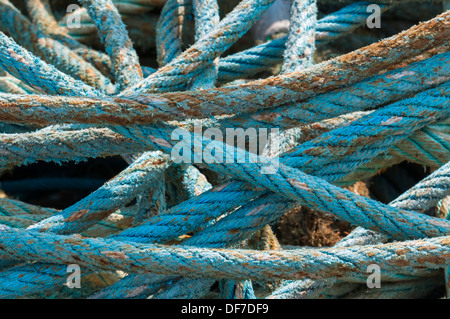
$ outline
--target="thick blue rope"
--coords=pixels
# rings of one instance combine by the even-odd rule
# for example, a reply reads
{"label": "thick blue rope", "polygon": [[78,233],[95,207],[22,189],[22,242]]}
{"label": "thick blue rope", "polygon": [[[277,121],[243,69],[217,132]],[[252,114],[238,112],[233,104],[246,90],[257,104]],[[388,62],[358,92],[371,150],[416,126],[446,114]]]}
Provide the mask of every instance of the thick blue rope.
{"label": "thick blue rope", "polygon": [[[223,298],[255,298],[251,281],[289,279],[270,298],[329,295],[353,297],[363,294],[354,284],[364,282],[366,265],[376,262],[384,266],[383,280],[403,283],[399,286],[386,288],[380,296],[420,296],[417,287],[434,288],[437,269],[448,268],[449,220],[422,215],[422,211],[441,204],[449,193],[449,56],[445,48],[450,24],[449,11],[392,37],[316,65],[311,65],[315,46],[353,31],[368,19],[367,3],[357,2],[317,21],[314,0],[292,0],[290,28],[287,36],[221,59],[221,55],[233,45],[274,1],[244,0],[219,22],[219,4],[212,0],[166,1],[157,27],[158,70],[142,68],[121,15],[138,15],[163,6],[162,0],[81,1],[105,47],[106,55],[79,43],[65,27],[57,26],[47,1],[33,0],[27,3],[31,22],[6,0],[0,0],[0,28],[13,38],[0,33],[0,66],[10,74],[0,78],[0,117],[5,134],[0,134],[1,171],[40,160],[60,162],[121,154],[129,161],[129,167],[85,198],[60,212],[10,200],[0,201],[0,297],[14,297],[54,290],[65,278],[65,263],[77,263],[94,271],[120,269],[131,274],[93,297],[124,298],[189,298],[202,296],[219,279]],[[334,248],[261,251],[230,249],[299,204],[332,214],[360,227]],[[372,175],[405,159],[440,168],[388,206],[337,187]],[[274,135],[262,156],[192,133],[193,122],[209,126],[257,128],[282,128],[282,152],[272,148],[277,139]],[[182,126],[192,143],[185,151],[203,152],[204,161],[196,166],[178,166],[187,199],[175,200],[176,206],[166,208],[166,180],[170,158],[177,141],[170,140],[173,130]],[[284,60],[280,75],[243,84],[233,83],[223,88],[214,88],[215,83],[245,78]],[[184,24],[192,13],[195,18],[195,44],[182,52]],[[206,177],[209,170],[230,180],[212,188]],[[220,153],[230,149],[234,163],[221,163]],[[129,211],[122,208],[136,198],[138,203]],[[29,26],[33,36],[21,34],[22,27]],[[261,174],[261,170],[271,169],[273,174]],[[89,237],[68,236],[78,232]],[[386,244],[387,238],[401,241]],[[382,11],[393,5],[381,4]],[[204,151],[215,147],[215,154]],[[426,283],[422,277],[434,279]]]}

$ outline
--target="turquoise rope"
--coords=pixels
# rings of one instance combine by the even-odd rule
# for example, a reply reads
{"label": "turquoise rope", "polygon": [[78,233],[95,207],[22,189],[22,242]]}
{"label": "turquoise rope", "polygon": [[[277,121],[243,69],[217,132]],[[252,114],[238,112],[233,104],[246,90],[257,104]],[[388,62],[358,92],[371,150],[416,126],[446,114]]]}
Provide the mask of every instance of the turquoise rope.
{"label": "turquoise rope", "polygon": [[[223,297],[254,298],[250,280],[303,279],[300,290],[289,284],[282,287],[284,295],[350,297],[363,295],[353,283],[363,283],[366,264],[376,257],[386,268],[383,280],[404,282],[403,290],[385,289],[384,296],[418,295],[416,287],[423,286],[422,277],[435,278],[436,270],[447,267],[448,220],[425,216],[422,211],[448,195],[448,125],[449,111],[448,52],[426,59],[418,55],[432,49],[431,54],[448,39],[448,12],[392,37],[309,68],[312,47],[307,46],[334,36],[321,34],[320,24],[300,17],[309,10],[293,5],[289,41],[278,50],[285,59],[281,76],[214,89],[222,55],[274,1],[245,0],[220,22],[213,2],[193,1],[192,6],[197,22],[196,42],[184,52],[178,51],[166,64],[143,79],[139,62],[119,13],[138,14],[162,5],[163,1],[126,0],[95,3],[84,0],[108,52],[109,58],[81,45],[69,36],[64,28],[49,32],[47,26],[54,22],[47,1],[29,1],[31,24],[5,0],[1,0],[2,6],[24,25],[29,24],[40,42],[50,47],[41,58],[39,46],[19,33],[7,32],[26,48],[0,33],[0,66],[17,79],[5,77],[1,97],[1,117],[6,134],[1,135],[1,152],[5,153],[3,169],[42,159],[50,161],[83,160],[90,157],[144,153],[138,158],[132,155],[129,167],[83,200],[60,212],[43,209],[41,214],[33,214],[38,208],[11,202],[0,203],[5,209],[0,222],[20,229],[0,225],[0,295],[13,297],[49,290],[64,280],[63,263],[76,261],[84,267],[103,269],[121,269],[132,274],[95,296],[135,298],[151,295],[155,298],[186,298],[205,295],[214,281],[223,279]],[[192,135],[191,124],[204,122],[206,126],[216,126],[273,127],[281,123],[285,139],[279,161],[265,157],[278,151],[269,149],[253,163],[247,162],[252,155],[245,150],[232,148],[234,163],[221,164],[213,161],[220,155],[205,154],[207,160],[197,166],[236,180],[211,188],[198,170],[189,165],[188,186],[193,186],[188,199],[166,210],[164,182],[168,156],[154,150],[171,153],[175,144],[170,137],[176,126],[184,126],[196,147],[203,151],[207,146],[226,151],[224,143]],[[265,225],[274,221],[297,204],[331,213],[361,227],[336,248],[287,250],[275,253],[228,249]],[[364,198],[333,185],[345,185],[359,178],[370,176],[403,159],[441,168],[389,206]],[[339,36],[360,25],[368,12],[357,17],[358,3],[348,25],[338,20],[349,7],[333,15],[338,23],[329,30]],[[138,200],[132,216],[124,215],[127,225],[109,224],[109,219],[134,198]],[[400,69],[376,75],[411,57],[420,61]],[[177,29],[181,25],[169,11],[161,17]],[[377,244],[389,238],[414,241]],[[111,72],[117,83],[117,92],[108,80]],[[260,175],[262,168],[273,168],[273,174]],[[79,232],[96,239],[68,235]],[[181,47],[181,37],[169,33]],[[83,78],[89,68],[96,76]],[[72,65],[82,67],[73,71],[64,69]],[[37,261],[32,267],[19,261]],[[434,287],[438,281],[430,281],[427,289]],[[306,32],[294,33],[307,24]],[[304,56],[306,60],[290,59],[294,56]],[[192,238],[178,237],[192,232]],[[26,124],[20,129],[12,123]],[[41,12],[40,3],[48,6]],[[40,142],[44,150],[36,151]]]}

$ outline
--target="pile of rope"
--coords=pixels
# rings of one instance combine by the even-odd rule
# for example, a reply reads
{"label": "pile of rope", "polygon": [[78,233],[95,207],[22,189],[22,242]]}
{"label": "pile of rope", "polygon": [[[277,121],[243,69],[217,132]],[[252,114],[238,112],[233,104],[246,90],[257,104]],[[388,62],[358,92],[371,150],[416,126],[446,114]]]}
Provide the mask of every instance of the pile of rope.
{"label": "pile of rope", "polygon": [[[316,55],[320,48],[365,26],[372,13],[369,2],[345,1],[336,11],[321,13],[315,0],[290,0],[288,30],[248,49],[232,51],[236,43],[280,1],[270,0],[242,0],[224,16],[217,0],[79,0],[79,7],[58,18],[58,5],[48,0],[26,0],[22,7],[14,1],[0,0],[0,67],[5,71],[0,78],[0,171],[4,173],[18,166],[42,161],[60,163],[121,155],[130,165],[104,185],[94,180],[95,191],[62,211],[33,205],[7,197],[0,198],[0,298],[198,298],[212,296],[229,298],[424,298],[437,289],[450,286],[450,217],[448,213],[450,190],[450,13],[445,0],[438,15],[391,36],[319,62]],[[285,214],[302,206],[332,215],[357,227],[332,248],[281,247],[270,227]],[[403,160],[429,167],[432,173],[387,205],[346,189],[358,181],[367,180]],[[227,128],[279,129],[279,134],[270,135],[261,152],[254,152],[246,145],[239,147],[196,131],[199,124],[205,128],[217,128],[227,137]],[[82,290],[68,287],[68,264],[80,266]],[[177,161],[190,155],[176,151],[180,141],[173,138],[175,131],[184,131],[185,145],[198,161],[184,162]],[[368,289],[368,269],[375,264],[380,268],[381,288]],[[156,49],[155,67],[142,65],[134,45],[141,51]],[[375,1],[382,14],[409,0]],[[71,187],[85,187],[82,179],[58,181]],[[54,183],[41,180],[8,187],[26,187]],[[441,214],[432,217],[427,212],[437,207]],[[229,153],[232,160],[224,162],[221,155]],[[172,188],[165,181],[173,179]]]}

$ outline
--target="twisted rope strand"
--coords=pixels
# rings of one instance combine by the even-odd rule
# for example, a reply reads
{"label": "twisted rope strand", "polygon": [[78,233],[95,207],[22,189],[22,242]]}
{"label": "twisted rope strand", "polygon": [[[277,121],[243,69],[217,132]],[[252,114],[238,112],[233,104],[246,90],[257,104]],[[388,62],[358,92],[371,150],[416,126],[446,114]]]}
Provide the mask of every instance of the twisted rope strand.
{"label": "twisted rope strand", "polygon": [[[251,211],[255,211],[254,206],[251,206],[249,209]],[[275,212],[276,211],[280,212],[284,210],[280,210],[278,206],[277,208],[275,208]],[[255,202],[254,203],[255,207],[258,202],[259,201],[257,201]],[[243,214],[247,215],[248,210],[246,212],[244,209],[245,213]],[[133,237],[129,237],[131,238],[127,238],[127,240],[128,240]],[[257,210],[258,211],[260,211],[259,207]],[[203,241],[204,243],[204,240],[201,240],[201,242]],[[272,210],[274,207],[271,207]],[[255,214],[250,214],[253,215]],[[256,219],[256,216],[255,217]]]}
{"label": "twisted rope strand", "polygon": [[52,12],[50,7],[49,0],[31,0],[26,3],[32,21],[38,30],[44,34],[52,36],[55,39],[67,46],[93,65],[106,76],[110,77],[111,69],[111,62],[108,55],[88,47],[80,43],[70,35],[68,29],[59,25]]}
{"label": "twisted rope strand", "polygon": [[[221,298],[255,298],[251,280],[289,280],[269,297],[333,298],[362,297],[368,295],[360,289],[366,280],[365,267],[374,261],[383,268],[382,281],[403,283],[397,291],[390,286],[375,296],[419,296],[437,285],[440,270],[447,269],[450,221],[426,215],[432,206],[440,218],[447,216],[445,201],[449,194],[449,98],[448,49],[446,43],[450,11],[379,42],[316,65],[310,65],[314,42],[338,37],[361,25],[368,16],[359,1],[315,23],[315,15],[301,19],[315,5],[309,0],[292,2],[290,35],[238,54],[256,51],[257,64],[242,67],[242,78],[260,65],[265,68],[284,57],[281,75],[255,81],[242,80],[215,89],[219,57],[244,34],[274,0],[244,0],[219,22],[216,0],[168,1],[161,15],[158,33],[174,43],[159,44],[159,50],[175,53],[160,70],[146,69],[147,77],[143,79],[139,61],[122,20],[126,22],[134,41],[146,32],[149,39],[137,44],[140,49],[154,42],[155,14],[136,16],[166,2],[162,0],[102,0],[103,8],[89,0],[79,0],[88,7],[75,12],[83,16],[84,26],[76,31],[56,23],[47,0],[30,0],[27,5],[33,24],[6,0],[0,0],[3,29],[26,48],[0,33],[0,66],[14,77],[1,73],[0,114],[4,134],[0,134],[1,170],[41,159],[49,161],[84,160],[92,156],[119,154],[131,165],[89,196],[60,212],[7,199],[0,201],[0,297],[78,295],[56,288],[65,281],[64,262],[76,263],[89,269],[87,295],[95,292],[95,280],[102,282],[93,298],[197,298],[209,292],[214,281],[220,280]],[[299,205],[328,213],[359,227],[333,248],[319,249],[311,248],[261,252],[237,249],[256,232]],[[405,159],[438,169],[388,206],[338,187],[373,175]],[[207,128],[219,126],[223,137],[229,137],[226,127],[263,128],[282,128],[282,136],[272,135],[261,156],[250,145],[237,148],[219,141],[221,136],[198,135],[198,123]],[[190,6],[196,18],[196,43],[182,53],[181,25],[190,17]],[[93,45],[97,27],[109,56],[78,43],[78,39]],[[107,280],[101,277],[113,268],[129,272],[129,276],[115,274]],[[266,58],[257,51],[273,46],[274,58]],[[161,153],[170,153],[178,174],[168,173],[169,157]],[[174,132],[183,133],[182,143],[171,139]],[[191,158],[199,168],[177,162]],[[20,28],[30,25],[31,35],[21,34]],[[211,188],[202,171],[218,186]],[[384,11],[397,3],[380,5]],[[110,83],[109,77],[117,80],[117,88]],[[146,20],[150,24],[141,26],[135,23]],[[135,198],[136,205],[123,208]],[[94,76],[87,76],[89,67]],[[281,141],[281,150],[274,146]],[[388,243],[393,240],[414,240]]]}
{"label": "twisted rope strand", "polygon": [[79,2],[84,6],[95,23],[101,39],[105,46],[107,52],[111,59],[112,67],[120,91],[141,81],[143,77],[141,68],[137,54],[134,49],[125,27],[117,10],[111,0],[80,0]]}
{"label": "twisted rope strand", "polygon": [[7,0],[0,0],[0,15],[4,18],[0,20],[2,29],[7,31],[10,35],[15,37],[17,41],[27,49],[41,57],[45,61],[52,64],[61,71],[78,79],[100,90],[111,92],[115,89],[109,79],[102,74],[92,65],[86,61],[73,51],[64,45],[41,32]]}
{"label": "twisted rope strand", "polygon": [[281,71],[282,74],[301,70],[312,65],[312,60],[315,49],[315,33],[316,25],[317,7],[316,0],[295,0],[291,2],[290,13],[291,17],[288,36],[284,53],[283,63]]}
{"label": "twisted rope strand", "polygon": [[[243,240],[249,237],[252,232],[266,224],[271,224],[286,212],[295,207],[294,203],[280,206],[284,201],[280,198],[268,204],[267,195],[261,197],[222,219],[186,241],[184,245],[191,245],[201,247],[226,247]],[[416,211],[420,211],[436,204],[437,200],[446,196],[450,191],[449,177],[450,167],[449,163],[406,192],[389,205],[400,208],[411,208]],[[292,298],[310,296],[318,291],[321,291],[333,283],[320,281],[314,282],[308,278],[300,281],[288,282],[274,292],[269,298]],[[195,280],[194,283],[197,287],[197,290],[204,291],[214,283],[210,280]],[[382,241],[379,235],[371,235],[374,233],[370,231],[363,235],[360,231],[359,235],[367,241],[368,236],[373,237],[371,241]],[[188,280],[184,280],[179,282],[171,287],[170,291],[182,291]],[[433,189],[433,198],[430,198],[429,193],[422,190]],[[363,242],[357,242],[352,245],[342,245],[348,247],[360,244]],[[408,205],[408,199],[411,199],[412,205]],[[202,295],[192,295],[193,299]],[[163,294],[162,297],[168,297],[169,295]],[[192,287],[193,283],[187,286]],[[119,233],[119,236],[114,238],[121,238]],[[173,297],[173,292],[169,296]]]}
{"label": "twisted rope strand", "polygon": [[[298,123],[311,123],[324,119],[359,110],[380,106],[388,102],[397,100],[447,81],[450,77],[450,72],[447,66],[450,58],[450,53],[443,53],[426,60],[414,63],[404,68],[380,75],[335,92],[331,92],[317,96],[303,103],[293,104],[248,116],[244,116],[233,120],[227,119],[219,122],[222,127],[240,127],[243,123],[245,127],[278,127],[282,129],[298,125]],[[183,97],[186,93],[175,93],[170,95],[154,96],[154,102],[147,101],[144,105],[130,100],[116,99],[94,99],[50,96],[39,96],[39,102],[33,104],[32,112],[26,113],[31,102],[29,96],[10,95],[0,94],[0,120],[19,123],[46,125],[67,122],[97,123],[124,124],[146,124],[161,120],[183,119],[186,100],[189,96]],[[215,106],[213,99],[206,103],[211,97],[202,90],[198,96],[196,107],[209,108],[207,112],[200,110],[198,116],[203,117],[207,116]],[[436,72],[427,72],[431,67]],[[36,117],[34,112],[39,112],[40,116]],[[173,112],[165,112],[173,108]],[[232,93],[227,97],[232,99]]]}
{"label": "twisted rope strand", "polygon": [[[350,193],[343,196],[337,195],[341,200],[340,205],[336,208],[326,207],[329,203],[318,203],[314,196],[319,190],[323,189],[326,194],[340,191],[327,184],[326,188],[331,187],[325,191],[324,184],[320,185],[308,176],[295,169],[280,164],[279,171],[274,174],[270,174],[266,176],[258,176],[253,172],[261,170],[264,165],[260,163],[236,165],[232,163],[228,163],[224,165],[219,164],[221,161],[213,158],[205,162],[214,163],[209,165],[212,169],[230,174],[248,181],[261,187],[268,188],[276,192],[281,192],[286,195],[305,204],[311,208],[335,213],[336,214],[345,213],[339,217],[352,223],[364,225],[370,224],[378,230],[381,225],[372,224],[369,220],[365,220],[371,213],[367,211],[362,217],[364,222],[354,215],[356,213],[354,207],[348,211],[345,209],[341,210],[344,206],[345,199],[350,199],[356,195]],[[194,137],[193,142],[197,149],[203,149],[203,147],[214,145],[219,149],[223,147],[218,143],[203,139],[203,145]],[[249,163],[247,153],[235,149],[234,154],[235,162],[244,163]],[[386,232],[393,236],[408,236],[406,232],[400,234],[395,227],[400,227],[397,221],[393,224],[397,224],[394,228]],[[171,151],[167,149],[167,144],[159,144],[155,143],[156,146],[166,151]],[[377,210],[377,215],[383,210],[380,206]],[[392,116],[386,118],[382,117],[378,121],[384,121]],[[362,204],[358,207],[367,207],[367,204]],[[227,154],[224,148],[221,154]],[[412,236],[424,236],[417,233]],[[430,237],[434,231],[430,229]],[[384,225],[390,228],[389,223]],[[304,184],[309,187],[302,188]],[[331,199],[327,194],[325,197]]]}
{"label": "twisted rope strand", "polygon": [[228,48],[248,30],[253,22],[257,20],[268,7],[272,4],[274,0],[244,0],[230,13],[212,30],[179,56],[165,66],[136,85],[122,92],[121,96],[137,95],[145,92],[158,91],[168,91],[179,90],[186,85],[188,77],[196,75],[201,72],[204,68]]}
{"label": "twisted rope strand", "polygon": [[255,251],[170,247],[132,243],[125,243],[100,238],[94,239],[88,238],[82,239],[72,236],[55,235],[46,233],[28,232],[0,226],[1,257],[38,260],[56,263],[78,264],[83,267],[114,270],[120,269],[128,272],[143,273],[149,272],[167,275],[181,275],[185,277],[209,277],[263,280],[268,278],[275,279],[298,279],[304,277],[332,277],[338,274],[343,277],[350,277],[365,273],[367,266],[373,263],[381,264],[383,269],[411,274],[418,268],[426,268],[437,269],[450,264],[449,237],[442,237],[370,246],[359,246],[348,248],[334,248],[310,250],[302,249],[272,252],[268,251]]}
{"label": "twisted rope strand", "polygon": [[[250,127],[273,127],[282,130],[297,126],[301,123],[312,123],[326,118],[330,118],[351,112],[375,108],[383,105],[409,96],[427,88],[433,87],[450,79],[450,72],[447,66],[450,60],[450,53],[443,53],[428,59],[410,64],[404,67],[368,79],[340,89],[316,96],[306,101],[261,111],[254,114],[243,114],[221,121],[221,125],[227,127],[243,126]],[[431,67],[437,73],[427,72]]]}
{"label": "twisted rope strand", "polygon": [[[238,53],[233,54],[223,58],[219,64],[219,74],[218,83],[224,83],[254,75],[264,70],[281,62],[283,58],[283,53],[286,47],[287,36],[283,36]],[[316,46],[320,46],[326,43],[346,35],[350,33],[365,22],[370,14],[367,11],[367,6],[371,3],[367,2],[355,2],[317,21],[315,40]],[[381,11],[384,12],[388,10],[390,6],[389,4],[379,4]]]}
{"label": "twisted rope strand", "polygon": [[71,96],[87,96],[94,97],[103,95],[102,93],[84,83],[69,76],[61,72],[51,65],[49,65],[18,45],[10,38],[0,32],[0,58],[1,56],[0,66],[14,76],[21,80],[26,84],[38,91],[56,95],[61,94]]}
{"label": "twisted rope strand", "polygon": [[135,161],[135,162],[113,179],[108,182],[100,188],[82,200],[49,218],[31,226],[27,229],[50,232],[54,232],[62,234],[78,233],[90,227],[100,220],[106,217],[120,207],[125,205],[129,202],[147,186],[153,182],[155,178],[159,178],[158,173],[167,166],[167,158],[153,152],[147,152]]}
{"label": "twisted rope strand", "polygon": [[[195,37],[197,41],[208,34],[219,22],[219,10],[217,0],[193,0],[193,5],[196,24],[196,33]],[[192,82],[189,86],[190,91],[191,90],[214,88],[218,73],[219,56],[214,61],[201,72]]]}
{"label": "twisted rope strand", "polygon": [[159,66],[164,66],[182,53],[182,30],[185,17],[189,15],[192,4],[190,0],[168,0],[162,10],[157,26],[156,39],[157,58]]}
{"label": "twisted rope strand", "polygon": [[[449,176],[450,172],[450,161],[448,163],[427,177],[419,183],[390,203],[391,206],[408,209],[412,211],[423,211],[436,205],[438,201],[446,196],[450,193],[450,180]],[[309,297],[312,292],[317,293],[317,290],[323,291],[331,283],[319,282],[313,284],[311,281],[301,281],[286,282],[285,285],[273,293],[269,298],[291,298],[297,295],[304,297]],[[349,247],[357,245],[362,245],[382,243],[387,241],[387,237],[378,233],[359,227],[358,227],[347,236],[335,245],[335,247]],[[304,290],[306,286],[312,285],[319,287],[313,291]]]}

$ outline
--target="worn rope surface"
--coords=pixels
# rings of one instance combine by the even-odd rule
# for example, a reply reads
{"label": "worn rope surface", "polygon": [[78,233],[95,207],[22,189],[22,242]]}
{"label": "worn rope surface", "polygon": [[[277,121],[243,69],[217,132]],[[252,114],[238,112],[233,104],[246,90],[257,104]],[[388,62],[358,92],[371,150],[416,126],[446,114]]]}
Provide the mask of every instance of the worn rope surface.
{"label": "worn rope surface", "polygon": [[[448,210],[446,199],[450,194],[450,70],[449,65],[450,11],[357,50],[315,63],[318,55],[332,41],[357,31],[368,20],[367,2],[354,2],[318,20],[318,13],[325,0],[292,0],[288,33],[241,51],[229,53],[275,0],[243,0],[227,14],[221,16],[221,0],[79,0],[82,8],[59,19],[49,0],[26,0],[26,12],[21,12],[7,0],[0,0],[0,67],[5,71],[0,78],[0,173],[41,161],[60,163],[120,155],[129,166],[101,186],[98,181],[77,179],[25,179],[21,182],[0,181],[0,190],[29,192],[47,187],[96,188],[91,194],[61,210],[34,205],[10,198],[0,198],[0,298],[13,298],[52,294],[66,298],[58,287],[65,283],[67,264],[78,264],[87,275],[100,276],[107,271],[125,271],[105,287],[87,290],[91,298],[199,298],[209,293],[217,280],[221,298],[258,298],[254,282],[277,282],[277,289],[261,297],[276,298],[422,298],[448,279],[450,248],[450,214],[428,216],[429,209]],[[300,206],[333,215],[358,227],[333,248],[298,248],[281,250],[261,241],[260,246],[270,250],[252,250],[246,245],[258,231]],[[372,177],[403,160],[432,168],[433,172],[388,205],[341,188]],[[258,129],[280,129],[265,141],[259,140],[260,150],[251,147],[258,137],[251,137],[239,147],[225,140],[231,135],[229,128]],[[363,288],[371,263],[382,267],[383,289],[376,292]],[[154,47],[155,61],[151,68],[135,49],[137,37],[148,38],[145,45]],[[383,14],[402,1],[378,3]],[[198,125],[217,131],[212,136],[199,134]],[[68,26],[78,16],[82,24],[78,29]],[[271,76],[254,80],[258,72],[270,72]],[[173,138],[174,132],[183,133],[182,141]],[[102,46],[91,47],[94,37]],[[143,28],[136,21],[148,21]]]}

